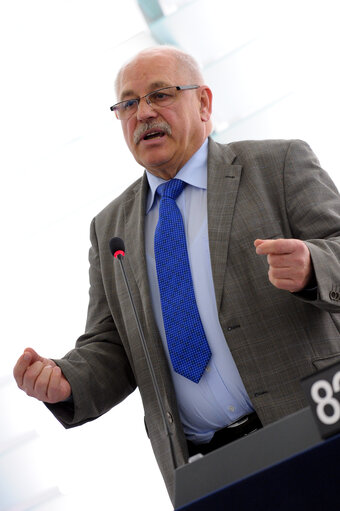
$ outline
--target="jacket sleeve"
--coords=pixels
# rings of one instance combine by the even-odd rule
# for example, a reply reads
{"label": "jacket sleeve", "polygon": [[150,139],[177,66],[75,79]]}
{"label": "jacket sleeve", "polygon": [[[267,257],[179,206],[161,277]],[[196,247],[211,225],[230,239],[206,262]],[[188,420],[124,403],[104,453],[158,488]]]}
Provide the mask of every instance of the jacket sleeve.
{"label": "jacket sleeve", "polygon": [[305,241],[310,251],[315,274],[317,289],[315,294],[308,292],[295,293],[296,296],[330,312],[340,312],[340,199],[338,191],[327,173],[321,168],[318,160],[308,145],[301,141],[292,141],[286,155],[284,171],[284,184],[286,207],[291,229],[294,237]]}

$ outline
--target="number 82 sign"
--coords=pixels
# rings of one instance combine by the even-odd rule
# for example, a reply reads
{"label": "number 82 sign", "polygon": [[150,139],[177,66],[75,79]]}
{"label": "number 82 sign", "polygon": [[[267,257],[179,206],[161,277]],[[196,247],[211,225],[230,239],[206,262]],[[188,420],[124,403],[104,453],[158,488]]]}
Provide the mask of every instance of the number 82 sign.
{"label": "number 82 sign", "polygon": [[340,364],[336,364],[305,378],[301,382],[311,406],[313,414],[315,418],[322,437],[326,438],[340,432]]}

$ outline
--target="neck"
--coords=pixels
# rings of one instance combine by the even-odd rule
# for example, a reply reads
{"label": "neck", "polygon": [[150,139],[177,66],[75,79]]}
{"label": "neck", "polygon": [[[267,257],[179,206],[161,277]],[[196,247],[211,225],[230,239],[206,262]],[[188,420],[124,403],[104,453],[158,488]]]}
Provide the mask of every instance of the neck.
{"label": "neck", "polygon": [[193,156],[202,146],[206,139],[205,137],[201,142],[190,155],[189,157],[173,164],[170,162],[166,162],[163,164],[156,166],[151,166],[145,167],[149,172],[157,177],[158,177],[167,181],[174,178],[178,173],[187,163]]}

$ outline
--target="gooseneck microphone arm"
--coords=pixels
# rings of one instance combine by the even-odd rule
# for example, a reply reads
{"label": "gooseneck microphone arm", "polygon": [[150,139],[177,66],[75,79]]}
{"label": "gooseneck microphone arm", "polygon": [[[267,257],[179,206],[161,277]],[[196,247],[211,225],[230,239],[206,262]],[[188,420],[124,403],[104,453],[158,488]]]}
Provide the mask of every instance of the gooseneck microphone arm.
{"label": "gooseneck microphone arm", "polygon": [[123,262],[123,259],[125,255],[125,248],[123,240],[120,238],[114,237],[109,241],[110,250],[113,256],[119,260],[124,282],[126,286],[136,322],[142,346],[151,378],[164,425],[165,431],[169,440],[170,451],[174,469],[178,468],[175,458],[171,432],[168,425],[167,418],[164,406],[159,387],[149,352],[134,302],[125,270]]}

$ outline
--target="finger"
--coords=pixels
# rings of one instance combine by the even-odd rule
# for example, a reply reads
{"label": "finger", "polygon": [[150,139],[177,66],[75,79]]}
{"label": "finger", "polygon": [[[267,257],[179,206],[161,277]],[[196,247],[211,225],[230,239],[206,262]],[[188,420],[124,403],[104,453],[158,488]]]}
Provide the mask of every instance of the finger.
{"label": "finger", "polygon": [[260,239],[256,239],[254,242],[254,246],[257,247],[262,244],[265,240]]}
{"label": "finger", "polygon": [[16,381],[17,385],[21,388],[23,383],[23,378],[25,373],[27,369],[31,363],[32,358],[31,354],[25,351],[18,360],[13,370],[13,375]]}
{"label": "finger", "polygon": [[275,278],[270,275],[269,274],[269,279],[272,285],[279,289],[287,291],[294,292],[298,289],[294,281],[295,280],[289,279],[290,278],[284,279],[285,278],[279,279]]}
{"label": "finger", "polygon": [[52,370],[47,393],[47,398],[48,402],[52,402],[59,401],[61,398],[61,382],[62,374],[61,369],[57,366]]}
{"label": "finger", "polygon": [[39,361],[44,363],[48,360],[43,357],[42,357],[32,348],[29,347],[25,349],[24,354],[29,354],[31,357],[31,363],[33,363]]}
{"label": "finger", "polygon": [[292,239],[276,239],[272,240],[265,240],[260,244],[256,248],[256,253],[264,255],[273,254],[289,254],[293,253],[296,249],[296,240]]}
{"label": "finger", "polygon": [[294,261],[292,264],[292,256],[290,255],[285,254],[281,255],[275,254],[268,254],[267,256],[267,260],[268,264],[274,268],[290,268],[294,266]]}
{"label": "finger", "polygon": [[65,400],[71,395],[71,388],[69,383],[61,371],[60,367],[57,366],[53,368],[50,379],[47,396],[48,402],[53,403]]}
{"label": "finger", "polygon": [[269,277],[271,277],[275,279],[289,279],[293,280],[298,273],[295,273],[294,269],[286,267],[281,267],[269,266],[269,270],[268,271]]}
{"label": "finger", "polygon": [[277,270],[281,269],[289,271],[292,277],[293,278],[297,278],[301,280],[305,279],[308,275],[309,278],[311,271],[311,262],[309,253],[304,254],[299,252],[298,250],[292,254],[279,255],[275,254],[271,254],[267,255],[267,261],[270,267]]}
{"label": "finger", "polygon": [[37,377],[35,381],[34,387],[33,389],[34,397],[42,401],[46,401],[47,399],[48,390],[49,384],[53,370],[52,366],[46,365],[48,366],[43,366],[43,367],[40,373]]}
{"label": "finger", "polygon": [[43,363],[39,361],[32,364],[28,367],[24,374],[22,388],[27,394],[27,395],[35,397],[34,394],[34,389],[36,382],[37,379],[44,367]]}

